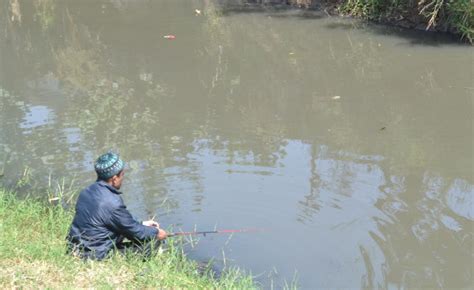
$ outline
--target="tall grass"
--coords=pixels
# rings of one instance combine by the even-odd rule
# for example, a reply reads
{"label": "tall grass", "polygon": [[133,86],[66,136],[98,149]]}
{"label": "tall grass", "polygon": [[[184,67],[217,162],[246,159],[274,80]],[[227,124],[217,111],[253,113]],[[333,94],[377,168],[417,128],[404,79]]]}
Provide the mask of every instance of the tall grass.
{"label": "tall grass", "polygon": [[337,6],[340,12],[365,18],[370,20],[383,21],[389,21],[406,19],[416,24],[420,24],[424,23],[426,29],[434,29],[445,30],[459,34],[463,38],[473,43],[474,37],[474,2],[471,0],[335,0],[327,0],[324,2],[331,3],[337,2]]}
{"label": "tall grass", "polygon": [[169,288],[216,289],[228,288],[249,289],[258,288],[250,276],[236,269],[229,269],[217,277],[210,267],[198,267],[197,263],[186,258],[179,241],[170,240],[167,244],[163,253],[145,262],[137,257],[116,255],[106,261],[83,261],[79,259],[65,254],[65,237],[74,213],[59,206],[53,206],[32,198],[28,198],[20,200],[11,192],[0,188],[0,288],[72,288],[115,288],[119,287],[128,288]]}
{"label": "tall grass", "polygon": [[449,22],[458,30],[462,37],[467,39],[469,42],[473,43],[474,39],[474,1],[470,0],[449,0],[446,5],[448,12]]}

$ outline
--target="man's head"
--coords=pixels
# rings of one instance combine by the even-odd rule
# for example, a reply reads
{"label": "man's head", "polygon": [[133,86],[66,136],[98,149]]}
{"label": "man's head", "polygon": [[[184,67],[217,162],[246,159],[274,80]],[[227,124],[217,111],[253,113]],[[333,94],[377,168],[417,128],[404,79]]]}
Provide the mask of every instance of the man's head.
{"label": "man's head", "polygon": [[111,152],[109,152],[99,156],[94,165],[95,170],[97,174],[98,180],[102,180],[105,181],[117,189],[120,189],[123,180],[124,174],[124,168],[125,164],[120,158],[118,154]]}

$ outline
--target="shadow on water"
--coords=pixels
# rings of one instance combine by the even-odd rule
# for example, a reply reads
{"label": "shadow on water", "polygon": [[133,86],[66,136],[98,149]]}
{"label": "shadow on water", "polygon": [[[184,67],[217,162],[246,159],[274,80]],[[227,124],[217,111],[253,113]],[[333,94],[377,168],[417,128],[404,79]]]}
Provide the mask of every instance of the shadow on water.
{"label": "shadow on water", "polygon": [[219,9],[221,15],[226,16],[232,16],[232,15],[249,13],[250,14],[263,14],[268,17],[271,17],[285,19],[297,19],[310,20],[319,19],[323,18],[327,16],[319,7],[313,7],[306,9],[300,9],[296,7],[291,5],[277,4],[220,4]]}
{"label": "shadow on water", "polygon": [[336,30],[346,30],[363,29],[370,33],[387,36],[400,38],[405,40],[407,40],[399,44],[403,45],[418,46],[424,46],[439,47],[445,45],[470,46],[470,45],[459,41],[457,36],[448,33],[428,31],[415,29],[415,30],[406,28],[381,24],[361,22],[333,22],[324,25],[326,28]]}

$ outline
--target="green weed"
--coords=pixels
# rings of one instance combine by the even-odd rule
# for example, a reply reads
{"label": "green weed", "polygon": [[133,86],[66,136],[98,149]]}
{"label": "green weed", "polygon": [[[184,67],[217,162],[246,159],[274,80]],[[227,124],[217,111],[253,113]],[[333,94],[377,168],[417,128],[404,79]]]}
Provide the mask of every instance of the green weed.
{"label": "green weed", "polygon": [[[474,38],[474,2],[471,0],[379,0],[343,0],[338,3],[339,11],[342,13],[377,21],[385,21],[389,19],[410,19],[415,22],[425,23],[426,29],[435,29],[438,27],[447,27],[449,31],[457,33],[463,38],[472,43]],[[330,3],[333,1],[326,1]]]}

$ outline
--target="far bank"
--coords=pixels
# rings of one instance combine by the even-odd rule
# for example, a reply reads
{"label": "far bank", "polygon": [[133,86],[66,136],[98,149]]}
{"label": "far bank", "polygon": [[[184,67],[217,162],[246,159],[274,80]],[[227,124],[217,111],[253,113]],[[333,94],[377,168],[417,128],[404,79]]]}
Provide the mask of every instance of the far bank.
{"label": "far bank", "polygon": [[472,43],[474,39],[474,3],[470,0],[422,0],[418,1],[408,0],[242,0],[247,4],[253,4],[257,3],[267,5],[291,5],[306,9],[316,9],[325,11],[328,15],[349,16],[364,19],[370,21],[411,29],[450,33],[456,35],[460,40]]}

